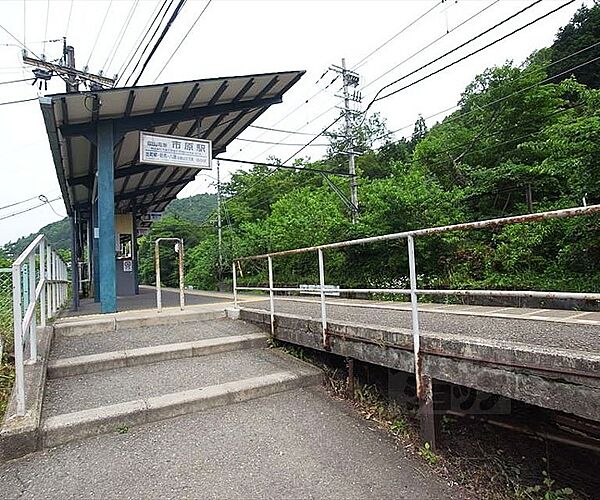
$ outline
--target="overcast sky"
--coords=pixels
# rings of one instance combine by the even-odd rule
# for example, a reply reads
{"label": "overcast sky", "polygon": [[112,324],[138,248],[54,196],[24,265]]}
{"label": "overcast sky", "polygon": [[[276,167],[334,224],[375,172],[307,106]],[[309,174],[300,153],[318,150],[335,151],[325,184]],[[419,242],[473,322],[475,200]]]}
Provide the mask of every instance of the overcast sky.
{"label": "overcast sky", "polygon": [[[304,70],[308,72],[280,103],[261,116],[256,125],[317,134],[337,116],[337,84],[321,91],[333,78],[332,72],[319,79],[330,64],[339,64],[344,56],[350,69],[434,5],[438,0],[399,1],[287,0],[213,0],[181,48],[172,56],[174,50],[206,4],[206,0],[189,0],[141,79],[140,85],[153,83],[167,60],[173,56],[156,83],[287,70]],[[91,72],[103,71],[110,77],[119,70],[160,0],[49,0],[1,0],[0,24],[37,54],[45,53],[48,60],[59,59],[63,50],[60,42],[41,42],[64,37],[75,47],[77,68],[88,65]],[[359,67],[364,103],[382,86],[456,46],[530,4],[534,0],[448,0],[370,56]],[[417,115],[429,116],[456,104],[464,87],[485,68],[512,60],[519,65],[532,51],[551,44],[557,30],[569,21],[576,9],[590,1],[575,2],[529,28],[430,79],[372,106],[386,118],[390,131],[407,126],[395,136],[409,135]],[[39,106],[35,101],[0,106],[0,160],[1,164],[0,207],[42,194],[51,200],[60,194]],[[0,244],[35,231],[66,214],[61,200],[26,213],[0,220]],[[521,26],[566,2],[545,0],[523,14],[428,69],[433,70]],[[22,66],[20,49],[9,35],[0,29],[0,82],[30,77],[30,68]],[[263,161],[271,155],[284,159],[300,148],[296,146],[272,146],[237,141],[228,146],[227,156],[245,160]],[[64,91],[64,83],[56,77],[42,93],[27,82],[0,85],[0,103]],[[297,144],[306,143],[312,137],[248,129],[241,138]],[[214,190],[211,179],[201,174],[181,192],[180,197]],[[38,199],[0,210],[0,217],[41,204]],[[448,31],[441,40],[375,82],[381,75]],[[132,19],[119,46],[112,50],[129,11],[135,7]],[[309,147],[301,154],[316,159],[324,155],[325,147]],[[222,163],[224,181],[240,166]],[[456,26],[486,7],[490,7],[460,28]],[[441,115],[427,122],[431,125],[445,115]]]}

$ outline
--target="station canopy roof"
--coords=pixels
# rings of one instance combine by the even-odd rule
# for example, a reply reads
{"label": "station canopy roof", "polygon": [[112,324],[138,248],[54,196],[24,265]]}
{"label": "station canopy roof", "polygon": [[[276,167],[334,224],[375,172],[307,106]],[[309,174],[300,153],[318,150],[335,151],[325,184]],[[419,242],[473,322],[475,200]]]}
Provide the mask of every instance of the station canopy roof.
{"label": "station canopy roof", "polygon": [[218,78],[144,86],[52,95],[39,98],[57,174],[67,212],[71,215],[74,210],[89,211],[94,196],[97,164],[96,141],[96,125],[104,120],[113,120],[115,147],[115,208],[117,212],[137,211],[141,213],[160,212],[200,172],[193,168],[139,164],[139,130],[180,136],[197,137],[212,141],[213,157],[223,152],[229,144],[273,104],[281,102],[283,94],[299,80],[305,71],[285,72]]}

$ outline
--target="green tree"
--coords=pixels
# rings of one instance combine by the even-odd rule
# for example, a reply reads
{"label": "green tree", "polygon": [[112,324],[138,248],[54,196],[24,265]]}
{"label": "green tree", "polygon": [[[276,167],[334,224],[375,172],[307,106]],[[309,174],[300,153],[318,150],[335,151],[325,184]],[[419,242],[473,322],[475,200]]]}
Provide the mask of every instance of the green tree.
{"label": "green tree", "polygon": [[[577,11],[570,23],[560,29],[551,48],[551,61],[552,65],[549,69],[550,76],[556,76],[555,81],[560,81],[573,76],[581,83],[595,89],[600,88],[600,60],[583,65],[589,61],[600,56],[600,45],[584,51],[600,39],[600,3],[595,0],[593,7],[589,8],[584,5]],[[569,72],[569,68],[576,68]]]}

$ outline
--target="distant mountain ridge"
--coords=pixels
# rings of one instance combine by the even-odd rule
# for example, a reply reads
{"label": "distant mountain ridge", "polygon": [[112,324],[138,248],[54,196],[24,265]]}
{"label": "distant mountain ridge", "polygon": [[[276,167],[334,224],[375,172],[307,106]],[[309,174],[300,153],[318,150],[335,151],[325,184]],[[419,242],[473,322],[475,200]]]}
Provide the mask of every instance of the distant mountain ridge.
{"label": "distant mountain ridge", "polygon": [[[70,251],[71,243],[71,231],[68,217],[61,220],[47,225],[43,227],[37,232],[22,237],[13,242],[9,242],[0,248],[0,254],[3,254],[10,258],[14,258],[24,251],[38,234],[44,234],[47,238],[52,247],[58,250]],[[164,211],[164,215],[173,216],[196,223],[204,222],[216,207],[216,194],[203,193],[186,198],[173,200]]]}

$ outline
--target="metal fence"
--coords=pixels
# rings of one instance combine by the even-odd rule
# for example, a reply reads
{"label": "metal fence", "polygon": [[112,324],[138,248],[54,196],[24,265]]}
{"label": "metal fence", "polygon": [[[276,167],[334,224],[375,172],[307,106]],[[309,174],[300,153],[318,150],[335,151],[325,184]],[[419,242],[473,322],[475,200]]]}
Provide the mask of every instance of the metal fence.
{"label": "metal fence", "polygon": [[57,253],[48,244],[44,235],[39,235],[15,261],[12,265],[12,296],[15,372],[15,383],[17,398],[17,415],[21,416],[25,414],[24,363],[33,364],[37,362],[37,322],[39,317],[40,326],[44,327],[48,318],[55,316],[68,299],[67,266]]}
{"label": "metal fence", "polygon": [[[546,220],[577,217],[600,213],[600,204],[583,207],[494,219],[468,223],[422,229],[359,239],[235,259],[233,263],[233,286],[235,307],[238,308],[238,291],[243,290],[269,292],[271,333],[275,336],[275,317],[274,296],[276,292],[300,293],[301,287],[275,287],[273,277],[273,258],[308,253],[317,253],[319,276],[319,285],[315,287],[319,292],[321,309],[322,342],[325,349],[329,348],[326,295],[329,291],[326,284],[324,251],[372,243],[399,240],[407,240],[407,245],[410,289],[392,288],[335,288],[340,292],[365,293],[384,293],[406,295],[410,296],[412,325],[414,362],[418,397],[421,408],[431,406],[431,386],[424,381],[420,345],[418,295],[427,295],[507,297],[532,297],[552,299],[600,300],[600,293],[583,293],[507,290],[473,290],[421,289],[417,288],[417,280],[415,248],[415,238],[424,238],[434,235],[454,231],[462,231],[495,228],[513,224],[538,222]],[[241,262],[250,260],[267,260],[269,287],[237,286],[237,268]]]}

